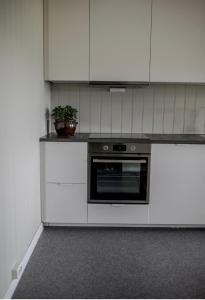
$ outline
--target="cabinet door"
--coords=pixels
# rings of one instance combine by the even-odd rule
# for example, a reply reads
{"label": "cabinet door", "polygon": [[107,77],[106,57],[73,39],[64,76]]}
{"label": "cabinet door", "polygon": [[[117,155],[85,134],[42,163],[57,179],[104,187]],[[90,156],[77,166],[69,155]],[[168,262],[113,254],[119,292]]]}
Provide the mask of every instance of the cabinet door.
{"label": "cabinet door", "polygon": [[205,145],[152,145],[151,162],[150,202],[150,224],[205,224]]}
{"label": "cabinet door", "polygon": [[90,3],[90,80],[99,81],[148,81],[149,77],[150,36],[151,12],[151,0],[91,0]]}
{"label": "cabinet door", "polygon": [[45,54],[45,75],[47,80],[56,81],[89,81],[89,0],[45,0],[45,45],[46,49]]}
{"label": "cabinet door", "polygon": [[88,207],[88,223],[92,223],[113,224],[148,224],[148,205],[125,205],[93,204],[89,204]]}
{"label": "cabinet door", "polygon": [[62,142],[58,143],[54,142],[46,142],[45,145],[45,178],[46,182],[55,183],[87,183],[87,143],[69,142],[71,143]]}
{"label": "cabinet door", "polygon": [[87,184],[46,184],[46,197],[43,209],[43,221],[50,223],[87,223]]}
{"label": "cabinet door", "polygon": [[204,32],[205,24],[205,19],[204,15],[205,7],[205,0],[153,0],[152,19],[151,57],[151,76],[150,80],[154,82],[205,82],[205,61],[204,57],[205,51],[205,36]]}

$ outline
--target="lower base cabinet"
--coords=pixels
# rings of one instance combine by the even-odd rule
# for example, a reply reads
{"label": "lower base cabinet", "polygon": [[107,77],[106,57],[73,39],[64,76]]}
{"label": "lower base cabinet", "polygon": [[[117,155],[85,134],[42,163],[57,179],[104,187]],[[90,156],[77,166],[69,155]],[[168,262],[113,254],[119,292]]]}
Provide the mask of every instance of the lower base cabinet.
{"label": "lower base cabinet", "polygon": [[[133,225],[177,225],[205,225],[205,145],[188,145],[160,144],[153,144],[151,154],[150,183],[150,190],[149,205],[135,205],[87,204],[87,179],[86,175],[87,167],[86,159],[87,151],[87,145],[76,144],[72,144],[72,153],[77,152],[82,153],[80,160],[75,162],[75,164],[69,163],[69,171],[63,169],[63,162],[58,164],[61,165],[55,175],[55,168],[47,165],[56,159],[58,152],[58,148],[64,147],[60,153],[63,161],[67,159],[72,159],[71,156],[66,156],[69,151],[70,143],[47,146],[45,155],[49,156],[46,161],[46,166],[42,176],[42,219],[44,223],[57,224],[114,224],[119,225],[128,224]],[[58,183],[50,182],[44,176],[49,169],[49,179],[64,180],[70,180],[70,183]],[[80,181],[74,170],[76,163],[79,164],[78,170]]]}
{"label": "lower base cabinet", "polygon": [[179,225],[205,225],[205,145],[173,145],[157,144],[152,146],[150,189],[150,224]]}
{"label": "lower base cabinet", "polygon": [[148,224],[148,205],[125,205],[97,204],[88,204],[88,223],[92,223],[99,224],[99,223],[103,224]]}
{"label": "lower base cabinet", "polygon": [[87,223],[87,184],[61,184],[50,183],[46,184],[44,210],[43,217],[43,222],[50,223]]}

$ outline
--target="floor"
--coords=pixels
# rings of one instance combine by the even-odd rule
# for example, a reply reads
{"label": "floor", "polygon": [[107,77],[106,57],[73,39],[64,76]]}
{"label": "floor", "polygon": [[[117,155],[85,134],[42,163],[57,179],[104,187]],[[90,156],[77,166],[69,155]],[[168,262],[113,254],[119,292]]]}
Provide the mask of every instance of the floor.
{"label": "floor", "polygon": [[14,294],[14,298],[205,298],[205,229],[184,229],[118,228],[57,228],[46,228],[43,233]]}

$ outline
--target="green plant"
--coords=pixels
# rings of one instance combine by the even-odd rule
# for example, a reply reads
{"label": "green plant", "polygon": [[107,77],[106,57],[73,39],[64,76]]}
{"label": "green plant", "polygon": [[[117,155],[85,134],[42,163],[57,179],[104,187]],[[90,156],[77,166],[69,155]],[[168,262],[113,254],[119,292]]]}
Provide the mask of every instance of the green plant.
{"label": "green plant", "polygon": [[52,114],[51,114],[55,121],[63,122],[73,120],[71,121],[76,121],[77,119],[77,109],[76,109],[69,105],[63,106],[59,105],[61,106],[57,106],[52,110]]}
{"label": "green plant", "polygon": [[77,111],[78,113],[77,109],[76,109],[71,106],[67,105],[66,107],[65,105],[64,120],[67,121],[71,120],[76,121],[77,119]]}
{"label": "green plant", "polygon": [[56,106],[52,111],[51,116],[53,117],[55,121],[64,121],[64,107],[62,106]]}

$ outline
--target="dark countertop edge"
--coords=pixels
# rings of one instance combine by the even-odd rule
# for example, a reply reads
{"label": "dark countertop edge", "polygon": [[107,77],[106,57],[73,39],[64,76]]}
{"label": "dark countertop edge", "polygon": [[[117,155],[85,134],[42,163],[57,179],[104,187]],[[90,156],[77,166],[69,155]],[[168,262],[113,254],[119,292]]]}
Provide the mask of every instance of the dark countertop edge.
{"label": "dark countertop edge", "polygon": [[89,139],[83,139],[69,138],[70,139],[63,138],[49,139],[51,138],[42,137],[41,139],[40,137],[40,142],[50,142],[48,143],[57,142],[63,142],[67,143],[68,141],[68,143],[73,142],[86,142],[87,144],[88,140]]}
{"label": "dark countertop edge", "polygon": [[198,144],[201,145],[199,144],[203,145],[204,144],[205,146],[205,140],[201,141],[203,140],[199,140],[193,141],[195,140],[189,141],[191,140],[187,141],[189,140],[150,140],[150,143],[153,144],[194,144],[192,145],[196,144],[194,145]]}
{"label": "dark countertop edge", "polygon": [[73,137],[66,138],[62,137],[59,137],[58,138],[56,134],[50,134],[48,137],[47,135],[40,138],[40,142],[95,142],[93,143],[101,142],[105,142],[103,143],[110,142],[121,143],[126,141],[128,143],[134,143],[132,142],[141,143],[162,144],[205,144],[205,137],[203,137],[199,134],[195,134],[191,135],[186,139],[186,134],[184,135],[182,139],[174,139],[172,134],[170,135],[170,139],[167,139],[167,134],[165,134],[166,138],[166,139],[163,139],[163,133],[162,135],[162,139],[158,138],[154,138],[154,134],[153,133],[153,137],[141,139],[131,138],[124,138],[106,139],[102,138],[102,139],[98,138],[92,139],[89,138],[89,133],[78,133]]}
{"label": "dark countertop edge", "polygon": [[88,142],[89,134],[90,133],[86,133],[78,134],[78,133],[74,135],[76,136],[66,137],[59,137],[55,134],[50,134],[48,137],[47,135],[40,137],[39,141],[42,142]]}
{"label": "dark countertop edge", "polygon": [[[193,141],[195,140],[190,141],[186,140],[167,140],[143,139],[126,139],[126,143],[134,143],[132,142],[139,143],[156,144],[205,144],[205,140],[199,140]],[[92,138],[92,142],[94,143],[101,142],[105,143],[108,142],[114,142],[112,141],[114,140],[104,139],[106,140],[102,139],[96,140],[98,139],[93,140]],[[116,143],[120,143],[125,142],[125,139],[117,140],[116,138],[114,141]],[[89,140],[88,138],[87,142],[91,142],[90,138]]]}

